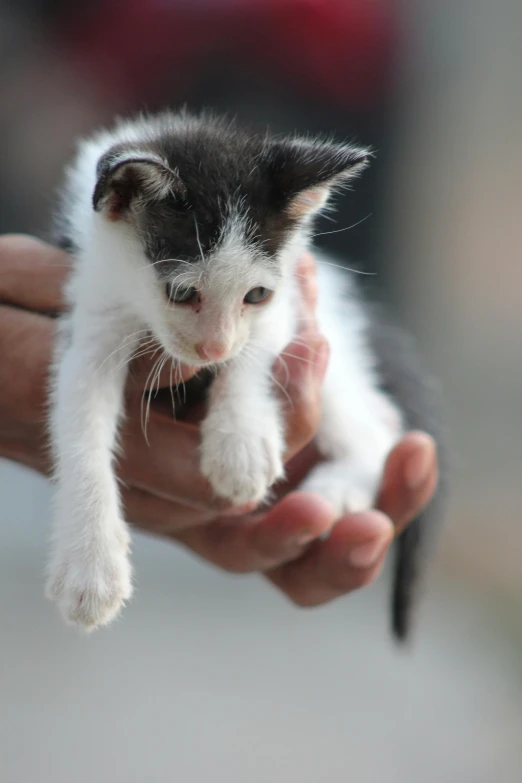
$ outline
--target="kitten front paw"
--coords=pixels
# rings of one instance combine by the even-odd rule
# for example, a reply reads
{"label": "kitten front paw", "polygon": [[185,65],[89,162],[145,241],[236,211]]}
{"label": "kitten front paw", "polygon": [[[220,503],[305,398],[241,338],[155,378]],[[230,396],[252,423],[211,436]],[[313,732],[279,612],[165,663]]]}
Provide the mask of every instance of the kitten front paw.
{"label": "kitten front paw", "polygon": [[132,594],[131,569],[130,562],[127,552],[128,548],[119,541],[111,547],[106,547],[104,552],[87,552],[81,547],[56,557],[51,565],[46,595],[57,604],[66,622],[86,631],[91,631],[112,621]]}
{"label": "kitten front paw", "polygon": [[262,435],[253,432],[249,433],[224,432],[204,425],[202,434],[201,455],[201,470],[217,495],[230,501],[232,505],[237,506],[253,502],[261,502],[274,482],[283,477],[284,473],[283,455],[284,451],[284,443],[275,426]]}

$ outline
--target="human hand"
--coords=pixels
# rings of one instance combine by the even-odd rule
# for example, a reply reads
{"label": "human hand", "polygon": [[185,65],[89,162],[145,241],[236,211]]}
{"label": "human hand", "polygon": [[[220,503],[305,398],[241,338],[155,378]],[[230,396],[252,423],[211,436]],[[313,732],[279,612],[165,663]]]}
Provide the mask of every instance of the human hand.
{"label": "human hand", "polygon": [[[299,605],[315,605],[373,581],[380,569],[392,538],[429,502],[437,483],[437,462],[434,441],[424,433],[408,433],[391,453],[386,464],[377,510],[346,516],[340,520],[327,540],[318,539],[334,522],[329,504],[317,496],[291,491],[319,457],[312,443],[319,417],[321,384],[327,361],[327,349],[313,321],[314,284],[312,259],[303,259],[308,316],[297,344],[288,349],[286,360],[288,378],[279,371],[279,380],[285,383],[292,404],[287,411],[288,441],[288,482],[277,490],[280,498],[270,509],[243,515],[215,500],[198,469],[198,426],[174,421],[159,409],[152,409],[148,435],[150,447],[144,442],[137,413],[148,366],[139,367],[129,387],[129,418],[123,437],[125,457],[120,467],[127,518],[137,526],[179,541],[207,560],[232,572],[261,571]],[[68,255],[30,237],[8,236],[0,240],[0,455],[20,462],[47,474],[49,467],[46,445],[45,415],[48,374],[56,321],[50,316],[63,308],[61,292],[70,264]],[[189,380],[193,371],[187,367],[182,379]]]}

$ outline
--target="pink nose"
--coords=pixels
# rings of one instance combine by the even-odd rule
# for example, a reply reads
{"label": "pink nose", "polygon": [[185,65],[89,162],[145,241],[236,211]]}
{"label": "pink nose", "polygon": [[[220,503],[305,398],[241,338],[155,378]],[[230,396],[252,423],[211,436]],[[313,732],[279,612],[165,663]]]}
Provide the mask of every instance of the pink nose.
{"label": "pink nose", "polygon": [[225,346],[221,343],[215,342],[201,342],[194,346],[197,353],[201,358],[210,361],[219,361],[225,356],[226,352]]}

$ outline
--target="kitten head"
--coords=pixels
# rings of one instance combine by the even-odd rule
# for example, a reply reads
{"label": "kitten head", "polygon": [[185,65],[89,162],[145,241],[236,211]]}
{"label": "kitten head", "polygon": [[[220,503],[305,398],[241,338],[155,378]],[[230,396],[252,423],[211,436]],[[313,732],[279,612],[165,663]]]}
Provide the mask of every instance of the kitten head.
{"label": "kitten head", "polygon": [[279,138],[242,131],[234,125],[209,116],[167,115],[126,125],[120,137],[99,160],[92,205],[107,229],[132,236],[139,246],[138,263],[142,276],[136,304],[167,352],[189,364],[206,364],[224,361],[238,354],[249,340],[261,334],[264,321],[274,317],[276,304],[284,297],[295,260],[306,245],[313,217],[325,206],[333,190],[346,184],[367,165],[370,152],[350,145],[296,138]]}

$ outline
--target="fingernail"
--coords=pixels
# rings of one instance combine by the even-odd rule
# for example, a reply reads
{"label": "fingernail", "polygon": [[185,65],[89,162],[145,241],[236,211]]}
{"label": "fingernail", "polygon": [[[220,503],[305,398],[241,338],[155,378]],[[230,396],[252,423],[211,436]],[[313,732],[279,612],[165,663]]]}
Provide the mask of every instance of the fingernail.
{"label": "fingernail", "polygon": [[310,544],[317,538],[316,534],[304,533],[288,538],[283,546],[284,550],[288,557],[294,557],[300,555],[306,547]]}
{"label": "fingernail", "polygon": [[355,568],[367,568],[375,564],[380,558],[386,550],[388,543],[388,539],[383,537],[373,541],[357,546],[348,553],[348,562]]}
{"label": "fingernail", "polygon": [[281,550],[288,559],[299,557],[303,552],[303,550],[317,538],[317,533],[298,533],[297,535],[286,538],[284,542],[281,542]]}
{"label": "fingernail", "polygon": [[308,533],[304,533],[296,537],[292,540],[298,548],[303,548],[309,544],[317,538],[317,534]]}
{"label": "fingernail", "polygon": [[419,450],[410,457],[405,466],[404,472],[406,484],[410,490],[415,490],[424,484],[428,477],[432,462],[432,450],[427,448]]}

